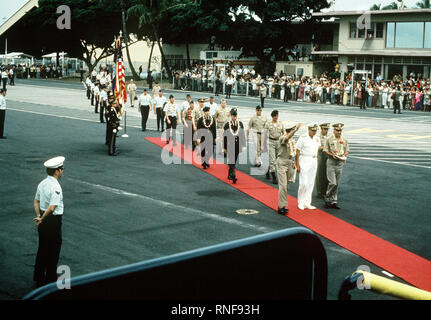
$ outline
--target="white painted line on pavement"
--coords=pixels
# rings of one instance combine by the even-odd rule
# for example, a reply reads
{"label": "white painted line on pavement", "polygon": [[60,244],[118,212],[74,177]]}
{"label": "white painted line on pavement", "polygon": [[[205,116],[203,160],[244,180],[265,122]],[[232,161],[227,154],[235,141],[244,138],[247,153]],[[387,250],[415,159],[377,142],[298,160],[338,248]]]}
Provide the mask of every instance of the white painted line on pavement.
{"label": "white painted line on pavement", "polygon": [[225,223],[242,227],[248,229],[250,229],[264,233],[270,232],[275,230],[269,228],[256,225],[240,221],[232,218],[224,217],[219,215],[204,211],[188,207],[181,206],[181,205],[157,199],[143,195],[130,192],[124,190],[98,184],[96,184],[68,177],[65,179],[69,180],[96,188],[101,190],[110,192],[115,194],[129,197],[134,198],[138,198],[147,201],[155,203],[160,206],[171,209],[175,211],[181,210],[183,212],[196,214],[200,216],[214,220]]}

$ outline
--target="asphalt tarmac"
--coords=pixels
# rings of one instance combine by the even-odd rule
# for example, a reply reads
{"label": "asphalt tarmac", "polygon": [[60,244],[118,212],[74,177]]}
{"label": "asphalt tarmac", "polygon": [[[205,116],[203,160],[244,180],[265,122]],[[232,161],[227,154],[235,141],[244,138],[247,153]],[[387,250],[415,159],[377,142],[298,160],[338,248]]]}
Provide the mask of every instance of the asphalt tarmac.
{"label": "asphalt tarmac", "polygon": [[[0,299],[19,299],[34,288],[32,275],[37,246],[37,232],[32,220],[34,216],[32,204],[37,185],[46,176],[43,166],[45,160],[58,155],[66,156],[64,175],[60,182],[64,193],[63,243],[59,264],[69,266],[74,276],[110,268],[299,225],[237,190],[190,165],[164,165],[160,160],[161,149],[143,138],[161,136],[153,129],[142,133],[136,108],[126,107],[128,113],[127,138],[118,137],[119,157],[109,157],[104,143],[105,125],[98,123],[98,116],[90,106],[82,85],[68,82],[36,80],[18,80],[16,87],[8,87],[6,123],[5,127],[8,139],[0,141],[1,208],[0,217],[2,228],[0,235]],[[398,117],[389,110],[367,110],[360,115],[356,108],[326,106],[295,102],[285,105],[281,101],[267,100],[264,111],[267,117],[273,108],[281,109],[281,120],[294,121],[319,121],[335,119],[349,125],[344,134],[352,143],[351,157],[345,166],[339,195],[341,210],[325,210],[339,218],[431,261],[431,232],[430,199],[427,192],[430,188],[431,150],[430,113],[406,111]],[[380,268],[320,236],[328,257],[328,299],[336,299],[342,280],[362,265],[368,266],[373,273],[387,277]],[[237,105],[244,122],[253,114],[257,98],[232,97],[227,106]],[[352,300],[373,299],[393,299],[364,290],[354,290]],[[238,215],[235,210],[245,208],[260,211],[255,215]],[[289,187],[289,194],[296,197],[298,186],[298,181]],[[324,204],[321,199],[314,199],[312,203],[322,209]],[[250,164],[238,166],[241,171],[249,173]],[[155,129],[155,121],[152,115],[147,126]],[[185,92],[170,91],[177,96],[183,99]],[[192,93],[194,99],[205,95]],[[263,176],[257,176],[258,180],[267,181]]]}

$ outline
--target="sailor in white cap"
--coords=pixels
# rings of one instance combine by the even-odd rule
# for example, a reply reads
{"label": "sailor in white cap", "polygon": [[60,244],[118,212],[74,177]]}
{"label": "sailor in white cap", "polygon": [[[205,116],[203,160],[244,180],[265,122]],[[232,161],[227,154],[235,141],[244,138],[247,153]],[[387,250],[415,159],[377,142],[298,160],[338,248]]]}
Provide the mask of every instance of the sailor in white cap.
{"label": "sailor in white cap", "polygon": [[60,156],[50,159],[44,163],[48,177],[38,185],[34,201],[34,208],[36,215],[34,219],[39,235],[39,245],[35,263],[34,276],[37,286],[41,286],[51,282],[57,281],[57,265],[61,248],[62,239],[61,232],[62,217],[64,209],[62,189],[58,181],[63,176],[63,168],[65,157]]}
{"label": "sailor in white cap", "polygon": [[298,203],[298,207],[300,210],[309,209],[315,209],[315,207],[311,205],[312,195],[316,176],[317,166],[317,156],[320,145],[320,138],[316,134],[318,127],[318,123],[311,123],[307,125],[308,129],[308,133],[301,135],[298,140],[296,146],[296,165],[299,176]]}

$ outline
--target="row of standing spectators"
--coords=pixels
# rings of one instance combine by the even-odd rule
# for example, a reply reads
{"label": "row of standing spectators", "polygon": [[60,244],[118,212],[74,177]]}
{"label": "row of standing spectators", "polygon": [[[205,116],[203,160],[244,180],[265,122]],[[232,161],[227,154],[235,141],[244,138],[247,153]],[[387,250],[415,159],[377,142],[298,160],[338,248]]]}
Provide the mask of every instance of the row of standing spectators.
{"label": "row of standing spectators", "polygon": [[300,101],[314,103],[320,103],[336,105],[350,105],[377,108],[387,108],[392,109],[399,104],[402,109],[431,111],[431,98],[430,79],[415,79],[411,77],[404,80],[399,76],[387,82],[383,81],[379,74],[376,80],[368,79],[368,84],[364,78],[352,82],[348,75],[346,82],[339,79],[331,79],[325,74],[312,77],[299,77],[295,75],[287,75],[280,71],[270,76],[262,77],[252,69],[242,68],[235,69],[228,66],[226,70],[215,72],[213,65],[197,65],[190,70],[174,71],[173,82],[174,89],[188,90],[213,93],[217,95],[221,93],[254,96],[262,96],[262,83],[264,83],[267,89],[266,97],[288,101]]}

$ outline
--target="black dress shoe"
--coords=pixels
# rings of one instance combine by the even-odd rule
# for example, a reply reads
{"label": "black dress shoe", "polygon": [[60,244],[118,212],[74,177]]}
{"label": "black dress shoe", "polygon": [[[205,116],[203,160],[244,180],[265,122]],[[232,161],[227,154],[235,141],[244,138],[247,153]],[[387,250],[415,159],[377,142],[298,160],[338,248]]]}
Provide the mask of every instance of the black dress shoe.
{"label": "black dress shoe", "polygon": [[332,203],[332,208],[337,209],[341,209],[335,202],[333,205]]}
{"label": "black dress shoe", "polygon": [[284,215],[288,213],[288,209],[284,208],[278,208],[278,214]]}
{"label": "black dress shoe", "polygon": [[233,177],[232,180],[235,185],[237,181],[237,178],[235,177]]}
{"label": "black dress shoe", "polygon": [[327,203],[325,203],[324,208],[329,209],[329,208],[333,208],[333,206],[331,204]]}

